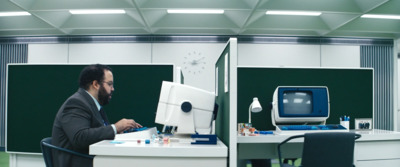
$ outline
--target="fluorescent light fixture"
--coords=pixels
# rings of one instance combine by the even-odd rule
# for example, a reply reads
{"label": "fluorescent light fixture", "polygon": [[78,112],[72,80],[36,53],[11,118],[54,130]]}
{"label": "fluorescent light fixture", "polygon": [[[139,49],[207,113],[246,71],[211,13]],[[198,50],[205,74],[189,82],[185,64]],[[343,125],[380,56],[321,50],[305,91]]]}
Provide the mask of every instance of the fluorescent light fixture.
{"label": "fluorescent light fixture", "polygon": [[400,19],[400,15],[383,15],[369,14],[365,14],[360,17],[365,18],[370,18],[385,19]]}
{"label": "fluorescent light fixture", "polygon": [[176,14],[223,14],[224,12],[224,10],[203,10],[195,9],[197,10],[191,9],[169,9],[168,8],[167,13]]}
{"label": "fluorescent light fixture", "polygon": [[126,13],[125,10],[70,10],[69,12],[72,14],[124,14]]}
{"label": "fluorescent light fixture", "polygon": [[0,12],[0,17],[3,16],[27,16],[32,15],[30,13],[26,12]]}
{"label": "fluorescent light fixture", "polygon": [[317,12],[305,11],[267,11],[266,14],[269,15],[293,15],[310,16],[317,16],[321,15],[321,12]]}

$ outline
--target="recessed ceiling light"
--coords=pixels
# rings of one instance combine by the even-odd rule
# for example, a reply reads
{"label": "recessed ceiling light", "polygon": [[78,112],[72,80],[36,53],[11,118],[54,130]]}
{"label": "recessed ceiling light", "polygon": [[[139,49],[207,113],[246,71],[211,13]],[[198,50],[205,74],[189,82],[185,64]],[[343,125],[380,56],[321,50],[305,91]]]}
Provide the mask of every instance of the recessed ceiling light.
{"label": "recessed ceiling light", "polygon": [[168,8],[167,13],[182,14],[223,14],[224,12],[224,10],[202,10],[186,9],[169,9]]}
{"label": "recessed ceiling light", "polygon": [[70,10],[69,12],[72,14],[124,14],[126,13],[125,10]]}
{"label": "recessed ceiling light", "polygon": [[32,15],[30,13],[26,12],[0,12],[0,16],[25,16]]}
{"label": "recessed ceiling light", "polygon": [[269,15],[294,15],[311,16],[317,16],[321,15],[321,12],[317,12],[305,11],[267,11],[266,14]]}
{"label": "recessed ceiling light", "polygon": [[400,19],[400,15],[383,15],[369,14],[365,14],[360,17],[365,18],[371,18],[386,19]]}

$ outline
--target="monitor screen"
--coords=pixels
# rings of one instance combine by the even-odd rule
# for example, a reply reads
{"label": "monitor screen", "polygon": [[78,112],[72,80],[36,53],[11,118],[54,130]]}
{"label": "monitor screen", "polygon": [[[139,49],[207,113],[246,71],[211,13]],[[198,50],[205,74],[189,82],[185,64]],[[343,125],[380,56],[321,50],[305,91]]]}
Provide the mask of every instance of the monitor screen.
{"label": "monitor screen", "polygon": [[276,125],[276,123],[299,123],[320,122],[324,122],[329,116],[329,104],[330,106],[328,88],[325,86],[280,86],[276,88],[273,97],[272,108],[271,112],[273,125]]}
{"label": "monitor screen", "polygon": [[311,114],[313,109],[312,104],[312,92],[310,91],[285,91],[283,94],[283,113],[285,113],[291,115],[298,115]]}

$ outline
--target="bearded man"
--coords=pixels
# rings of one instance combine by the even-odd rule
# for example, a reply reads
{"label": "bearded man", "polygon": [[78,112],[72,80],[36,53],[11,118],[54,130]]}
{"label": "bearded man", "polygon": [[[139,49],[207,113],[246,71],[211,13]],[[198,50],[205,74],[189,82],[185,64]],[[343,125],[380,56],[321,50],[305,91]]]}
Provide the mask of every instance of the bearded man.
{"label": "bearded man", "polygon": [[[113,124],[110,124],[105,113],[102,108],[103,106],[108,104],[114,91],[114,82],[112,70],[109,66],[98,64],[86,66],[81,72],[79,79],[79,87],[78,91],[68,98],[60,108],[54,121],[52,133],[52,144],[64,148],[78,152],[88,154],[90,145],[103,140],[113,140],[116,134],[132,128],[138,128],[143,127],[132,119],[126,119],[124,118]],[[83,158],[59,151],[53,151],[53,162],[56,167],[90,167],[94,165],[91,159]]]}

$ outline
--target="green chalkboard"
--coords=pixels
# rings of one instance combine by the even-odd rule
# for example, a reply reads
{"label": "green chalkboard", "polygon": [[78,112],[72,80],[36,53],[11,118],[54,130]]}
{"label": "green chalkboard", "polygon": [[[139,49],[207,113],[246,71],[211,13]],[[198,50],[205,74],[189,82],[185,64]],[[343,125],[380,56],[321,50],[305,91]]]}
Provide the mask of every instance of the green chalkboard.
{"label": "green chalkboard", "polygon": [[248,108],[252,101],[253,97],[258,97],[259,101],[263,108],[263,111],[259,113],[252,113],[252,123],[257,129],[264,130],[276,130],[272,124],[271,119],[270,103],[272,102],[272,96],[277,86],[327,86],[329,90],[330,104],[330,116],[327,120],[327,124],[339,124],[339,117],[344,115],[351,116],[350,128],[354,128],[354,118],[373,118],[373,69],[337,69],[333,68],[329,69],[325,68],[249,68],[242,67],[238,69],[238,101],[237,110],[239,123],[243,123],[248,122]]}
{"label": "green chalkboard", "polygon": [[[7,141],[6,148],[8,152],[19,152],[40,153],[41,151],[39,143],[42,138],[51,136],[52,127],[55,116],[59,108],[66,99],[78,90],[78,80],[80,72],[85,65],[8,65],[8,70],[7,125]],[[111,122],[116,122],[122,118],[132,118],[144,126],[151,127],[157,126],[159,130],[162,126],[154,123],[155,117],[162,81],[173,81],[173,65],[110,65],[113,71],[115,92],[112,99],[109,104],[104,107]]]}

